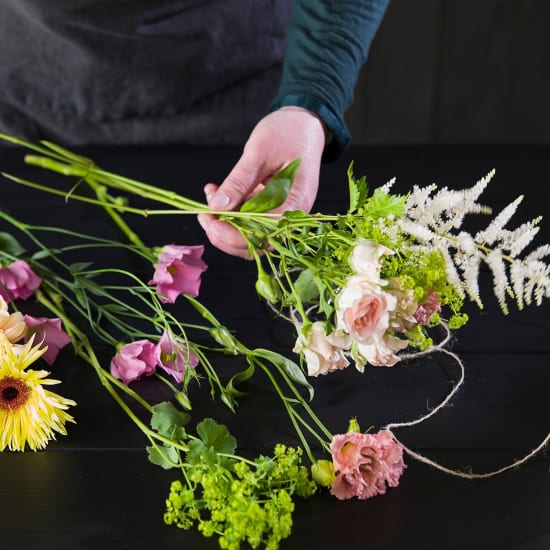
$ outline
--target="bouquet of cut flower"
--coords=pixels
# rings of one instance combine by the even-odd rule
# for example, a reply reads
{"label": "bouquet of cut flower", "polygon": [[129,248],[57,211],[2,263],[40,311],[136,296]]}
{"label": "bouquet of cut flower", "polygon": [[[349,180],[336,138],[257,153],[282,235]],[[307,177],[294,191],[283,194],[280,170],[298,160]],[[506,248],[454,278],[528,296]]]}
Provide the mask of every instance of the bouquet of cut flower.
{"label": "bouquet of cut flower", "polygon": [[[393,181],[370,192],[364,178],[356,178],[351,165],[348,171],[350,203],[346,213],[334,215],[296,211],[274,214],[269,212],[284,202],[299,166],[299,159],[280,170],[259,194],[243,204],[239,212],[213,212],[236,228],[247,242],[257,268],[256,293],[295,328],[297,362],[268,349],[249,349],[198,300],[201,273],[206,269],[200,246],[166,245],[160,248],[148,247],[131,228],[123,214],[162,215],[209,213],[208,206],[164,189],[102,170],[91,161],[45,141],[38,145],[0,134],[4,138],[39,153],[26,156],[27,163],[76,178],[77,183],[65,191],[7,175],[18,183],[103,207],[129,240],[124,244],[57,228],[33,227],[0,212],[1,219],[37,246],[37,252],[26,256],[14,236],[5,232],[1,240],[0,288],[5,299],[0,320],[2,364],[0,411],[14,427],[1,440],[1,449],[42,448],[55,432],[64,434],[71,400],[48,394],[53,412],[43,415],[47,435],[38,435],[16,429],[34,387],[26,379],[44,378],[46,372],[27,369],[36,360],[72,341],[78,355],[93,367],[104,385],[149,440],[149,460],[165,468],[178,467],[184,478],[173,483],[164,520],[187,529],[195,524],[205,536],[218,535],[221,548],[238,548],[242,542],[274,548],[291,532],[293,496],[309,497],[322,485],[338,498],[369,498],[397,485],[404,469],[403,452],[461,477],[487,477],[519,464],[544,447],[549,437],[522,459],[495,472],[474,474],[446,469],[400,444],[391,428],[419,423],[437,412],[448,403],[464,379],[461,360],[445,348],[450,330],[459,329],[468,319],[462,308],[467,297],[482,307],[478,281],[480,267],[484,263],[493,275],[494,291],[504,314],[512,298],[519,308],[550,298],[549,244],[521,256],[538,231],[539,217],[512,230],[506,228],[521,199],[515,200],[472,236],[463,227],[466,215],[491,212],[478,201],[494,173],[462,192],[434,186],[413,189],[406,195],[391,194]],[[402,359],[437,351],[456,359],[462,370],[460,382],[432,412],[411,422],[389,424],[376,433],[362,432],[356,419],[351,419],[347,433],[332,435],[313,411],[313,390],[306,376],[325,375],[353,364],[361,372],[368,366],[392,366]],[[250,459],[236,455],[237,442],[225,427],[208,417],[199,421],[193,434],[188,428],[193,409],[186,390],[191,382],[205,375],[212,393],[233,409],[242,393],[237,386],[258,371],[266,374],[296,430],[302,447],[276,446],[273,456]],[[145,262],[151,273],[145,280],[116,266],[92,266],[87,258],[69,259],[76,249],[83,254],[100,247],[117,247]],[[135,380],[154,374],[172,390],[172,400],[152,406],[130,387]],[[34,321],[8,306],[33,295],[56,318]],[[220,352],[244,358],[246,367],[223,382],[213,361]],[[182,322],[164,306],[183,298],[206,324]],[[115,352],[108,371],[102,367],[91,338],[106,342]],[[37,236],[52,231],[65,236],[71,243],[53,250]],[[165,208],[136,209],[127,198],[135,194]],[[149,413],[149,422],[143,422],[126,399]],[[447,337],[435,344],[432,337],[434,327],[442,327]],[[312,438],[321,451],[329,453],[330,459],[320,458],[310,444]],[[304,451],[311,463],[310,473],[301,463]]]}

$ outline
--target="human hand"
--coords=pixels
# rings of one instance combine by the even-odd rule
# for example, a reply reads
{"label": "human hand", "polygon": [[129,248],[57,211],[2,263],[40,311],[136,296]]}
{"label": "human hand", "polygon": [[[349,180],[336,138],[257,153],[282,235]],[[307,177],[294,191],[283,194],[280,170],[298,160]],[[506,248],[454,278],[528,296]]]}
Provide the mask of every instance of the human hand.
{"label": "human hand", "polygon": [[[235,210],[246,200],[259,192],[271,177],[296,158],[302,158],[293,186],[286,201],[273,212],[281,212],[300,209],[309,212],[316,198],[319,182],[319,175],[322,153],[325,145],[326,131],[324,124],[317,115],[299,107],[284,107],[267,115],[257,124],[246,143],[241,157],[224,181],[219,187],[212,183],[207,184],[204,189],[208,204],[211,209],[218,212]],[[222,251],[235,256],[247,257],[248,245],[236,229],[211,214],[200,214],[198,219],[211,243]]]}

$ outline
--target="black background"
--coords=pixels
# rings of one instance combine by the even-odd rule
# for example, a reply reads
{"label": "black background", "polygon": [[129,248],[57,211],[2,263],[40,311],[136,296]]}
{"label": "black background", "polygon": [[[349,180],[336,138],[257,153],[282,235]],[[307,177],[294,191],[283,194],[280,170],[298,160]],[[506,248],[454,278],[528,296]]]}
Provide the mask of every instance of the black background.
{"label": "black background", "polygon": [[[74,414],[78,424],[69,426],[69,435],[51,443],[44,452],[0,454],[0,546],[4,548],[78,549],[204,548],[217,548],[216,541],[163,524],[162,515],[170,481],[178,476],[147,463],[145,440],[101,386],[92,370],[64,349],[51,374],[64,381],[55,391],[79,402]],[[339,501],[325,493],[297,503],[293,535],[282,543],[281,549],[301,548],[330,549],[349,547],[384,549],[472,549],[492,547],[514,550],[542,550],[550,547],[550,466],[547,449],[522,467],[488,480],[470,481],[452,477],[409,459],[399,487],[369,501]],[[405,444],[445,465],[480,472],[501,467],[537,446],[548,433],[550,406],[548,398],[550,343],[547,304],[502,316],[484,278],[485,310],[471,309],[471,322],[457,333],[451,347],[464,360],[467,380],[449,407],[422,425],[395,431]],[[347,187],[345,174],[348,163],[354,158],[356,175],[366,174],[372,188],[397,176],[396,192],[433,182],[455,188],[469,187],[494,167],[497,173],[484,199],[497,210],[521,194],[526,194],[513,226],[548,211],[550,169],[547,147],[354,147],[337,163],[324,167],[316,210],[327,212],[345,210]],[[350,416],[358,416],[363,428],[418,418],[443,398],[459,371],[449,358],[432,357],[390,368],[367,368],[363,375],[351,369],[315,380],[315,409],[333,432],[345,431]],[[294,336],[285,322],[274,317],[255,296],[253,264],[224,255],[207,245],[201,298],[249,347],[268,347],[290,355]],[[236,148],[167,148],[94,148],[84,151],[104,168],[159,185],[172,187],[198,199],[206,177],[219,182],[239,156]],[[295,443],[292,427],[260,374],[248,384],[253,393],[241,402],[238,415],[211,401],[205,388],[192,387],[191,397],[197,417],[212,416],[228,425],[237,438],[242,452],[254,454],[270,452],[275,442]],[[85,232],[113,232],[100,213],[91,207],[25,189],[2,179],[2,208],[28,222],[64,225]],[[206,241],[194,218],[136,219],[131,220],[149,244],[200,244]],[[24,166],[20,148],[0,148],[1,170],[46,182],[50,176]],[[162,400],[162,390],[150,380],[138,387],[151,401]],[[550,231],[545,219],[537,243],[550,242]],[[232,368],[231,362],[220,361],[219,370]]]}

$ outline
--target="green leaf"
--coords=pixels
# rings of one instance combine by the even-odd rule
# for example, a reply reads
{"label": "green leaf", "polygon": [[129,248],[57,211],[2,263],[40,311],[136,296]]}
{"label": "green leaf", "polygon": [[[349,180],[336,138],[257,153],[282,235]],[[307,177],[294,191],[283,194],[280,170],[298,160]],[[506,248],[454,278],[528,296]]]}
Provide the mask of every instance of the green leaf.
{"label": "green leaf", "polygon": [[[186,425],[190,419],[189,415],[179,410],[170,402],[163,402],[153,406],[153,414],[151,418],[151,427],[161,435],[172,438],[177,433],[175,428],[180,428]],[[178,435],[182,435],[180,430]]]}
{"label": "green leaf", "polygon": [[315,278],[311,269],[307,268],[302,270],[295,282],[294,287],[300,298],[303,303],[306,303],[311,301],[319,296],[319,289],[316,283]]}
{"label": "green leaf", "polygon": [[150,462],[167,470],[178,466],[179,460],[178,450],[173,447],[164,447],[160,448],[153,446],[148,446],[146,448]]}
{"label": "green leaf", "polygon": [[276,208],[285,202],[295,178],[300,163],[300,159],[296,159],[284,168],[273,176],[262,191],[241,205],[240,212],[266,212]]}
{"label": "green leaf", "polygon": [[218,423],[211,418],[206,418],[197,425],[197,432],[205,446],[214,450],[220,453],[232,454],[235,450],[237,445],[235,438],[230,433],[226,426]]}
{"label": "green leaf", "polygon": [[283,372],[294,382],[305,387],[308,391],[310,400],[313,399],[314,393],[313,387],[310,384],[301,368],[294,362],[281,354],[262,348],[253,350],[253,354],[269,361]]}
{"label": "green leaf", "polygon": [[367,213],[371,218],[375,219],[392,215],[397,218],[403,216],[405,212],[405,203],[407,199],[407,195],[395,195],[386,193],[381,190],[381,188],[376,188],[373,194],[369,199]]}
{"label": "green leaf", "polygon": [[304,211],[302,210],[290,210],[285,212],[284,211],[283,218],[280,223],[284,221],[284,219],[292,220],[294,221],[299,220],[310,217],[311,216]]}
{"label": "green leaf", "polygon": [[233,397],[241,397],[248,394],[244,392],[237,389],[236,386],[244,382],[253,376],[255,369],[255,365],[252,363],[250,363],[249,367],[238,373],[233,376],[226,385],[225,390],[228,393]]}
{"label": "green leaf", "polygon": [[34,260],[41,260],[45,258],[49,258],[51,256],[62,253],[63,252],[59,249],[55,249],[51,248],[52,249],[41,249],[32,254],[31,258]]}
{"label": "green leaf", "polygon": [[220,462],[217,454],[215,450],[207,447],[201,440],[191,440],[188,445],[189,449],[186,455],[186,461],[192,465],[214,465]]}
{"label": "green leaf", "polygon": [[78,273],[84,271],[93,265],[93,262],[78,262],[71,264],[69,267],[72,273]]}
{"label": "green leaf", "polygon": [[10,234],[6,232],[0,232],[0,250],[10,255],[18,257],[23,254],[25,250],[15,238]]}
{"label": "green leaf", "polygon": [[366,178],[364,175],[361,179],[356,179],[353,173],[353,160],[349,165],[347,173],[349,189],[350,203],[348,211],[348,214],[352,214],[358,210],[365,202],[367,194],[367,189]]}

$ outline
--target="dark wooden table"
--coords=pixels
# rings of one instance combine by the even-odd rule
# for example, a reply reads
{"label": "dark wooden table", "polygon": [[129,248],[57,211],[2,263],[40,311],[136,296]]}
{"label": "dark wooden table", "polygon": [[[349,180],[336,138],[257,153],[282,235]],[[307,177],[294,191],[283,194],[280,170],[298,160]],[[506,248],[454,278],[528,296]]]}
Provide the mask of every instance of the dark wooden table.
{"label": "dark wooden table", "polygon": [[[44,452],[0,453],[0,548],[80,549],[217,548],[217,541],[164,525],[162,515],[170,482],[178,475],[149,464],[144,449],[145,439],[103,389],[91,369],[79,361],[66,348],[52,371],[63,383],[57,391],[76,400],[76,425],[69,425],[69,435],[51,443]],[[292,535],[280,548],[340,549],[346,548],[449,550],[500,548],[507,550],[539,550],[550,549],[550,461],[547,449],[520,468],[488,480],[472,481],[452,477],[407,458],[408,467],[399,487],[369,501],[339,501],[324,493],[297,504]],[[467,380],[449,407],[422,425],[400,430],[397,435],[410,447],[448,466],[481,472],[503,466],[537,446],[550,430],[550,304],[502,316],[486,284],[484,312],[471,308],[471,322],[457,333],[451,347],[464,360]],[[356,175],[366,174],[372,188],[397,176],[396,190],[403,192],[415,184],[424,185],[434,182],[454,188],[470,186],[494,167],[497,172],[484,200],[498,210],[519,194],[527,195],[517,215],[517,223],[548,212],[550,200],[550,149],[535,147],[372,147],[351,149],[340,161],[324,167],[317,209],[328,213],[346,209],[346,167],[354,158]],[[349,417],[357,415],[364,427],[414,419],[439,403],[459,373],[451,361],[436,357],[388,369],[368,367],[363,375],[352,369],[316,380],[315,409],[333,432],[344,432]],[[285,322],[274,318],[255,296],[253,265],[207,247],[205,259],[210,269],[204,274],[201,297],[249,346],[268,347],[290,355],[294,336]],[[177,188],[198,199],[204,182],[221,180],[238,157],[236,148],[94,148],[86,151],[97,163],[110,170],[169,187]],[[261,377],[250,383],[254,393],[242,401],[237,417],[198,388],[192,394],[196,414],[214,417],[230,426],[244,453],[268,453],[277,441],[295,442],[292,428]],[[111,231],[99,213],[91,207],[71,203],[2,181],[1,207],[32,223],[59,224],[86,232]],[[199,244],[205,240],[194,218],[136,221],[138,230],[152,244]],[[27,177],[32,171],[22,163],[23,151],[12,146],[0,148],[0,170]],[[537,243],[550,242],[550,220],[545,220]]]}

